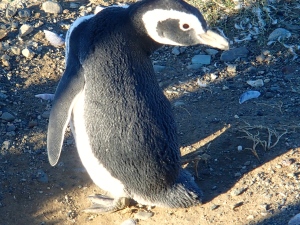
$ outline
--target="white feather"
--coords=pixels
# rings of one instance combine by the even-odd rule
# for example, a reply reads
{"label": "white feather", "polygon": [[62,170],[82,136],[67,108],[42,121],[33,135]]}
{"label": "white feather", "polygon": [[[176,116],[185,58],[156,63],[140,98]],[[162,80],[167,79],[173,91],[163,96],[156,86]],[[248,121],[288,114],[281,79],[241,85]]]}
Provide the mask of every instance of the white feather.
{"label": "white feather", "polygon": [[45,93],[43,94],[39,94],[35,95],[35,97],[40,98],[44,100],[49,100],[53,101],[54,98],[54,94],[49,94]]}
{"label": "white feather", "polygon": [[259,97],[261,93],[257,91],[247,91],[245,92],[241,95],[239,99],[239,103],[241,104],[246,101],[251,99]]}

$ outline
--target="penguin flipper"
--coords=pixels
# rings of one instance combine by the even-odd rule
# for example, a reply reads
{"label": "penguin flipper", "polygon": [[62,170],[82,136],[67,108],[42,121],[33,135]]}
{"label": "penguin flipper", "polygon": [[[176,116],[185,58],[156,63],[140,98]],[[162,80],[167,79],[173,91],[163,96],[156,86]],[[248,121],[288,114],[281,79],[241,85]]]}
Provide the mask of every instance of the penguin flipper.
{"label": "penguin flipper", "polygon": [[81,71],[82,71],[81,66],[79,62],[73,61],[72,63],[68,63],[65,71],[60,81],[56,90],[52,107],[50,114],[49,120],[47,140],[47,148],[48,158],[51,165],[54,166],[56,165],[60,156],[64,135],[65,130],[69,122],[71,115],[73,107],[76,102],[77,97],[81,94],[84,88],[85,81],[84,76]]}
{"label": "penguin flipper", "polygon": [[111,198],[104,195],[98,195],[100,194],[97,195],[89,196],[89,198],[92,202],[93,203],[91,207],[88,208],[83,210],[83,212],[88,213],[100,214],[102,213],[109,212],[113,212],[124,209],[125,208],[128,206],[129,206],[130,200],[129,198],[123,197],[116,199]]}

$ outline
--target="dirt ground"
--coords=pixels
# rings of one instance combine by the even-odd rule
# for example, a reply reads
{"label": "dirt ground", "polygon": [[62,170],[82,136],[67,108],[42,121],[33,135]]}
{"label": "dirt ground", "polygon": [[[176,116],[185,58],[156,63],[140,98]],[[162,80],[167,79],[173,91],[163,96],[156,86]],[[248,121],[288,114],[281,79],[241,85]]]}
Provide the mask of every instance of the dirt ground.
{"label": "dirt ground", "polygon": [[[2,64],[0,68],[0,107],[1,115],[7,112],[15,117],[9,122],[1,117],[0,156],[0,225],[37,224],[120,224],[124,221],[135,216],[138,211],[150,211],[154,213],[152,218],[137,221],[142,225],[162,224],[201,225],[211,224],[252,225],[284,225],[295,215],[300,212],[300,141],[299,137],[300,119],[299,109],[300,105],[300,60],[292,58],[300,52],[297,48],[294,53],[279,42],[267,45],[268,35],[276,28],[288,23],[292,35],[284,44],[289,45],[299,45],[299,17],[300,7],[297,1],[276,1],[273,5],[277,11],[270,15],[280,21],[275,25],[268,25],[263,34],[259,34],[258,38],[247,41],[231,43],[231,48],[245,47],[249,50],[249,54],[232,62],[220,61],[221,50],[212,58],[211,63],[196,70],[186,69],[194,55],[204,52],[208,46],[195,46],[181,49],[182,53],[178,55],[173,54],[174,47],[166,46],[154,53],[152,57],[155,64],[165,66],[163,70],[157,73],[157,79],[172,104],[177,123],[182,155],[191,154],[193,160],[184,165],[193,175],[204,193],[204,203],[199,206],[186,209],[172,209],[140,207],[134,204],[122,211],[100,215],[86,214],[80,211],[91,205],[87,197],[94,193],[103,193],[92,182],[79,160],[72,136],[68,130],[65,140],[62,155],[57,166],[51,167],[48,162],[46,150],[46,135],[49,111],[52,103],[33,97],[37,94],[53,93],[64,69],[64,47],[52,47],[44,36],[42,30],[46,29],[65,35],[68,25],[84,11],[89,13],[99,2],[95,1],[89,5],[83,1],[78,1],[81,8],[71,8],[68,2],[60,2],[66,11],[58,15],[48,15],[42,11],[40,1],[30,1],[24,7],[30,10],[34,16],[24,19],[17,16],[5,18],[5,9],[1,13],[1,28],[9,30],[7,36],[2,39],[0,54],[9,56],[9,66]],[[233,41],[240,31],[234,28],[234,24],[241,19],[242,12],[250,14],[248,9],[243,11],[229,14],[226,18],[220,17],[220,22],[212,24],[221,28],[229,39]],[[34,30],[21,41],[17,38],[18,31],[9,28],[14,21],[36,25]],[[22,48],[29,46],[36,52],[32,59],[12,53],[11,48],[18,47]],[[239,96],[247,90],[255,90],[261,93],[259,97],[239,104]],[[258,87],[251,87],[246,81],[262,79],[265,85]],[[228,13],[220,6],[224,14]],[[291,7],[293,13],[288,12]]]}

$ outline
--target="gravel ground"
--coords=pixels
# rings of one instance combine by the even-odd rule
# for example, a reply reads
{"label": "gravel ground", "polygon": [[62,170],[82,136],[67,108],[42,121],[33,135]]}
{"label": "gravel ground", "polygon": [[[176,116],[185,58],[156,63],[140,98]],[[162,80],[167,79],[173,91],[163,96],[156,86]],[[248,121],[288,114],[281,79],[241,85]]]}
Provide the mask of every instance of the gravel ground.
{"label": "gravel ground", "polygon": [[[38,0],[28,1],[0,1],[0,114],[1,118],[0,155],[0,225],[27,224],[120,224],[125,221],[129,224],[184,224],[281,225],[288,224],[292,217],[300,213],[299,195],[300,183],[300,141],[299,137],[300,119],[299,111],[300,101],[299,53],[300,7],[298,1],[269,1],[269,3],[252,5],[245,0],[243,4],[235,3],[235,10],[224,7],[224,1],[206,1],[207,7],[202,10],[214,29],[225,35],[231,42],[231,49],[225,52],[217,51],[204,46],[184,47],[165,46],[153,54],[152,58],[159,83],[172,104],[178,126],[182,154],[189,160],[184,166],[194,174],[205,195],[203,205],[187,209],[171,209],[139,207],[133,204],[126,209],[112,214],[96,215],[85,214],[80,211],[90,205],[87,198],[91,193],[102,193],[91,181],[80,162],[69,129],[66,135],[63,152],[59,164],[54,168],[48,164],[46,152],[46,132],[51,102],[35,98],[36,94],[53,93],[64,70],[64,47],[58,40],[64,37],[69,26],[77,17],[93,13],[98,4],[108,5],[112,2],[90,1],[62,1],[49,6]],[[54,32],[58,41],[54,47],[45,36],[44,30]],[[201,6],[199,2],[192,3]],[[217,16],[213,22],[211,18]]]}

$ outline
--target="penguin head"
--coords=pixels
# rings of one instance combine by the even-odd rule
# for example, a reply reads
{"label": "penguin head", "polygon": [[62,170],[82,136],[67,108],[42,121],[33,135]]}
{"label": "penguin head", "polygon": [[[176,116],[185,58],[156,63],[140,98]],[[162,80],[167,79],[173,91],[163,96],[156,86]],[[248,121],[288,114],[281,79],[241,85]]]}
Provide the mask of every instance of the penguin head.
{"label": "penguin head", "polygon": [[140,14],[146,33],[155,41],[161,44],[184,46],[196,45],[197,44],[202,44],[225,50],[229,48],[229,45],[226,39],[219,35],[209,30],[208,30],[206,22],[199,10],[185,2],[181,0],[144,0],[145,4],[142,6],[143,10]]}

